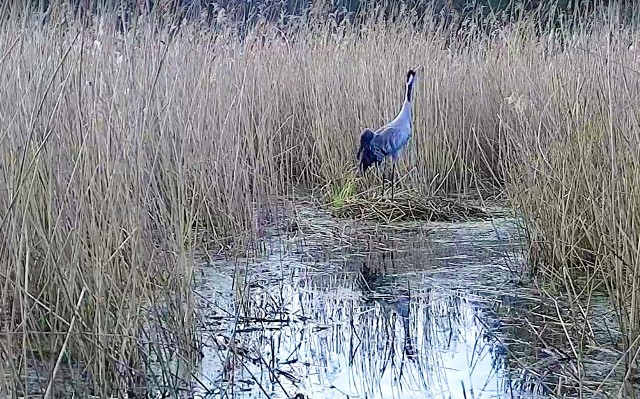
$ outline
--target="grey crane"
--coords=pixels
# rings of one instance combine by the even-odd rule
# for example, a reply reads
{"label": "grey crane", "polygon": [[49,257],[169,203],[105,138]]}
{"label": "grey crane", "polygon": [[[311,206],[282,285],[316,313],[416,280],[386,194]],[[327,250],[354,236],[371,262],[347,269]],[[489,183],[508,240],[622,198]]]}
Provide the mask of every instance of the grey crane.
{"label": "grey crane", "polygon": [[[364,175],[369,167],[373,165],[379,166],[383,163],[384,159],[390,156],[392,160],[392,199],[394,198],[395,178],[395,171],[396,165],[400,151],[405,147],[412,135],[412,97],[413,89],[416,77],[416,70],[410,69],[406,76],[406,86],[404,102],[397,116],[391,121],[374,132],[368,128],[364,129],[360,138],[360,146],[357,155],[363,175]],[[384,174],[382,188],[384,195]]]}

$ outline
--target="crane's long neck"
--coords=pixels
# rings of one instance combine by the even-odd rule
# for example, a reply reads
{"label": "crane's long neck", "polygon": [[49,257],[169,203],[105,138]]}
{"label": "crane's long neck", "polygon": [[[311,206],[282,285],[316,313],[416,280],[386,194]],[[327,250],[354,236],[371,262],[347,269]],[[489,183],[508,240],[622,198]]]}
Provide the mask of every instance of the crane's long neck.
{"label": "crane's long neck", "polygon": [[406,86],[405,97],[405,103],[410,103],[412,99],[413,89],[414,83],[414,79],[412,78],[411,80],[407,82]]}
{"label": "crane's long neck", "polygon": [[407,81],[404,101],[402,107],[400,111],[392,123],[395,124],[402,123],[411,126],[412,110],[412,104],[411,100],[413,91],[414,82],[412,78],[408,83]]}

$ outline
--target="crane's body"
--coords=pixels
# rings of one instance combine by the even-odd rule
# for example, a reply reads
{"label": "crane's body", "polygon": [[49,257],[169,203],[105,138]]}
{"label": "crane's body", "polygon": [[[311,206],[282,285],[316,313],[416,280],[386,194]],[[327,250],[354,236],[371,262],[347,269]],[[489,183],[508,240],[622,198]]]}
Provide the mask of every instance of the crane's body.
{"label": "crane's body", "polygon": [[[361,135],[360,146],[358,152],[358,156],[363,175],[371,165],[380,165],[386,157],[391,157],[393,165],[392,174],[392,198],[395,184],[395,167],[400,151],[405,147],[412,135],[412,102],[411,102],[416,73],[411,69],[407,74],[406,88],[404,101],[401,109],[397,115],[393,120],[377,130],[375,132],[369,129],[364,129]],[[384,192],[384,176],[383,178],[383,194]]]}

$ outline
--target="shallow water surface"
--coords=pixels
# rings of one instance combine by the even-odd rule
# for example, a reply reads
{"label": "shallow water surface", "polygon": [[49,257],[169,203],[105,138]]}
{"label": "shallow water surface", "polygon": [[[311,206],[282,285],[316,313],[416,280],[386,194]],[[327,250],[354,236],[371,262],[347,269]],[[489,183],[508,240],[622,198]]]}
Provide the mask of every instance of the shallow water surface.
{"label": "shallow water surface", "polygon": [[204,357],[194,390],[199,397],[288,398],[300,394],[312,399],[333,398],[512,398],[541,397],[539,384],[509,360],[510,342],[527,341],[527,334],[518,317],[536,305],[521,292],[520,282],[524,272],[521,235],[515,221],[503,218],[490,221],[448,224],[418,224],[382,227],[335,220],[317,210],[304,209],[299,212],[299,228],[294,234],[264,236],[265,256],[232,261],[219,260],[203,266],[197,289],[203,310]]}

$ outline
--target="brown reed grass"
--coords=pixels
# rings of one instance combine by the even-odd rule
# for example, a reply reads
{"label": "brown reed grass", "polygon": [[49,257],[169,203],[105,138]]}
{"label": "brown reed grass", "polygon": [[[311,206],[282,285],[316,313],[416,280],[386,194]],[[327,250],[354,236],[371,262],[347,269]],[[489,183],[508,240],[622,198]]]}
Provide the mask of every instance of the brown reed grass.
{"label": "brown reed grass", "polygon": [[[170,36],[168,27],[142,23],[124,36],[99,25],[32,27],[17,18],[0,27],[0,234],[2,333],[0,347],[7,361],[0,378],[0,392],[21,390],[30,361],[55,364],[63,350],[69,362],[84,365],[100,396],[111,395],[125,378],[118,370],[143,371],[140,331],[152,318],[146,310],[153,304],[169,303],[168,329],[176,333],[184,358],[193,356],[193,303],[190,287],[198,231],[206,230],[215,240],[242,235],[249,239],[258,229],[258,209],[297,186],[338,189],[353,180],[356,144],[362,128],[380,126],[394,116],[400,106],[406,69],[419,65],[425,66],[416,87],[414,135],[399,166],[402,184],[421,195],[469,191],[506,184],[512,199],[528,223],[539,270],[574,301],[576,315],[597,289],[607,292],[616,308],[623,335],[628,380],[633,379],[640,332],[639,260],[638,147],[638,51],[627,46],[638,35],[603,21],[596,29],[577,32],[562,46],[553,39],[537,36],[532,24],[522,20],[471,40],[450,41],[432,26],[416,29],[410,23],[370,20],[362,29],[318,20],[293,33],[263,25],[242,40],[229,29],[211,33],[189,24]],[[358,176],[358,187],[362,190],[368,180]]]}

